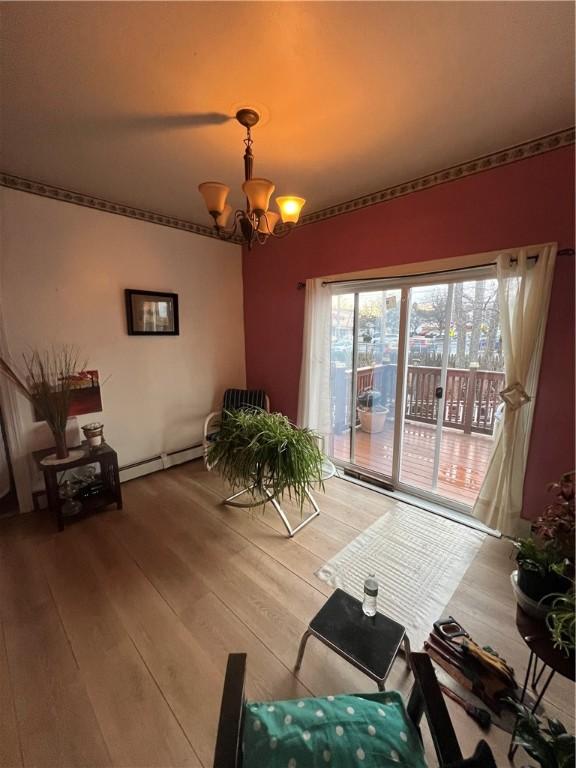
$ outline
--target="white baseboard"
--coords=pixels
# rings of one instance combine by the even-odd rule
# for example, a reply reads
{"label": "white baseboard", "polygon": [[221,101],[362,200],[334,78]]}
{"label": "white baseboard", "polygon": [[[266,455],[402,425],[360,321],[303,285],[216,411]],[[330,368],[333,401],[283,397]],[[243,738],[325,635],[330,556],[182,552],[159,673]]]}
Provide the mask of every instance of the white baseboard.
{"label": "white baseboard", "polygon": [[163,454],[126,467],[120,468],[120,481],[124,482],[183,463],[203,457],[203,445],[197,445],[189,448],[178,451],[168,454]]}

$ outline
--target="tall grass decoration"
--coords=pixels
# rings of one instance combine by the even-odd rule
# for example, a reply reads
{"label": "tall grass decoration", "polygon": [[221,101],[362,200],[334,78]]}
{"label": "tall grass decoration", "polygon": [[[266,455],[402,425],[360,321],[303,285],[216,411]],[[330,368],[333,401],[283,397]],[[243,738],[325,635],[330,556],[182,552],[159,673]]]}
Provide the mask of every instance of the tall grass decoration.
{"label": "tall grass decoration", "polygon": [[306,491],[313,482],[322,485],[322,467],[323,457],[318,444],[318,438],[312,430],[294,427],[283,414],[251,409],[224,411],[220,430],[208,452],[209,465],[217,467],[224,479],[234,488],[249,488],[254,501],[250,506],[258,506],[267,500],[265,491],[269,491],[276,499],[286,494],[298,504],[301,510],[306,499]]}
{"label": "tall grass decoration", "polygon": [[65,345],[60,347],[54,347],[42,352],[35,350],[28,354],[23,355],[24,373],[21,373],[8,361],[0,356],[0,370],[15,386],[18,391],[31,402],[41,418],[46,421],[54,436],[58,458],[66,458],[68,454],[65,439],[66,426],[70,404],[73,376],[86,367],[86,362],[80,363],[78,350],[74,347]]}

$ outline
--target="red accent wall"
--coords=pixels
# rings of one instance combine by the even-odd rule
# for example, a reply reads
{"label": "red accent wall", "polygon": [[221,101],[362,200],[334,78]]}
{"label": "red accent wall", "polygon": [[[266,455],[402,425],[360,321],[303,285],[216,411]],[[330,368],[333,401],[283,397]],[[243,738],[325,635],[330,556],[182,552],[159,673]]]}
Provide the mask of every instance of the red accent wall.
{"label": "red accent wall", "polygon": [[[296,418],[303,326],[304,291],[297,289],[297,283],[311,277],[457,256],[556,240],[561,248],[574,248],[574,147],[570,146],[343,215],[297,229],[287,239],[273,241],[244,254],[243,263],[247,386],[264,388],[270,396],[273,408]],[[546,484],[574,465],[574,256],[558,256],[525,484],[525,516],[534,517],[546,502]]]}

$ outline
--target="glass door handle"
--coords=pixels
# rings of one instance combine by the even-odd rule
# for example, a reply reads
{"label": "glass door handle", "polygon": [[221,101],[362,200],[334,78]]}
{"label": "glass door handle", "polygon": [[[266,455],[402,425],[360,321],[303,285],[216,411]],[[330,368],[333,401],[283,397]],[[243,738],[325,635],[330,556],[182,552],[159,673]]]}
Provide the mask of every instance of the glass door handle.
{"label": "glass door handle", "polygon": [[443,395],[443,388],[439,386],[440,387],[436,387],[435,392],[435,397],[438,399],[442,399]]}

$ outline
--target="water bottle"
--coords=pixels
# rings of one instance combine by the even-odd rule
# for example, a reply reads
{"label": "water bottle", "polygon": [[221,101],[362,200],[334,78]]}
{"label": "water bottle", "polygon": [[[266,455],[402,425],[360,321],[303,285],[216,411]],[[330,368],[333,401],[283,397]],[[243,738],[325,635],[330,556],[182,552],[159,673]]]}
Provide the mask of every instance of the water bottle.
{"label": "water bottle", "polygon": [[362,608],[365,615],[371,617],[375,616],[377,611],[378,582],[376,580],[374,574],[370,574],[364,583],[364,595]]}

